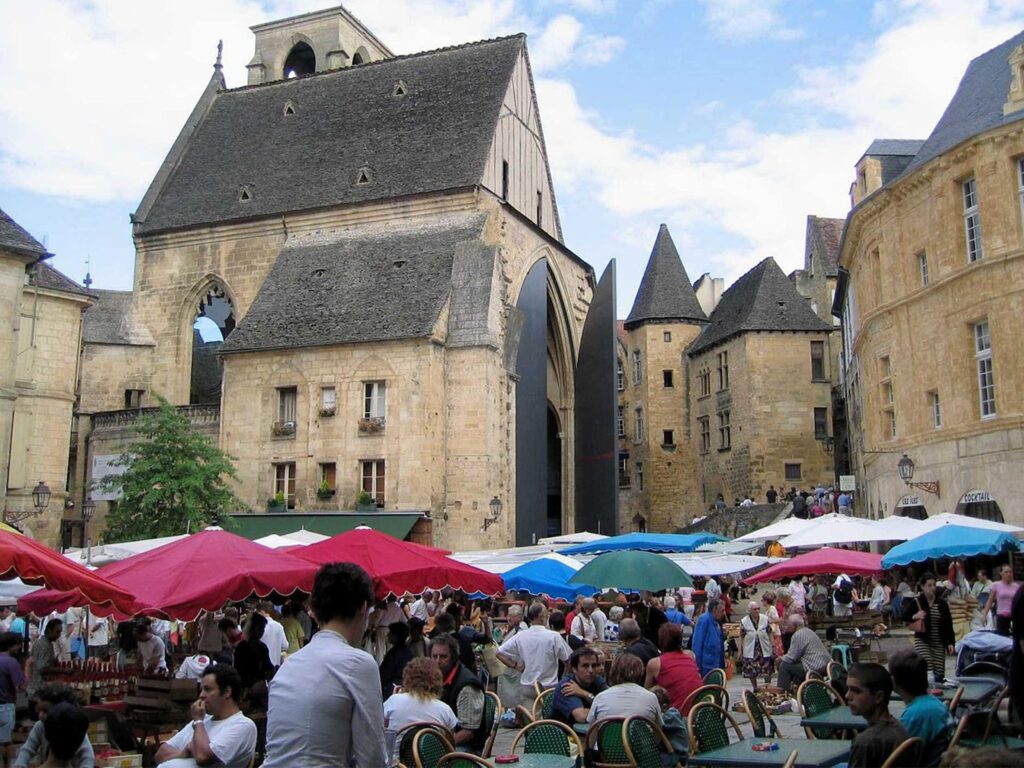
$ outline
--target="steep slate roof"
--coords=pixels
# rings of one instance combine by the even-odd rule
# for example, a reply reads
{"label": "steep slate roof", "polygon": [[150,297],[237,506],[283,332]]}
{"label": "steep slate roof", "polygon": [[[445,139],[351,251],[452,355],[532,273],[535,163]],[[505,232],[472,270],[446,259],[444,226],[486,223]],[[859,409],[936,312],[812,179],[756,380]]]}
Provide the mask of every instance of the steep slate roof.
{"label": "steep slate roof", "polygon": [[916,155],[924,143],[924,140],[893,139],[875,139],[864,153],[865,156],[911,156]]}
{"label": "steep slate roof", "polygon": [[[136,223],[139,234],[470,186],[481,180],[504,95],[520,52],[525,47],[525,35],[515,36],[375,62],[279,82],[218,92],[144,220]],[[241,185],[251,185],[252,200],[239,201]],[[408,89],[405,96],[392,95],[400,79]],[[288,99],[296,106],[296,115],[283,115]],[[369,183],[356,184],[363,169],[369,177]]]}
{"label": "steep slate roof", "polygon": [[247,314],[220,349],[223,354],[287,348],[299,348],[430,336],[452,288],[452,267],[456,249],[461,244],[479,240],[486,217],[483,213],[448,217],[415,227],[381,226],[353,233],[336,233],[329,237],[317,235],[291,237],[278,257]]}
{"label": "steep slate roof", "polygon": [[683,321],[687,320],[708,321],[699,303],[666,224],[661,225],[631,311],[625,322],[625,328],[629,330],[645,322]]}
{"label": "steep slate roof", "polygon": [[1011,79],[1011,70],[1008,59],[1013,50],[1024,42],[1024,31],[974,59],[969,65],[951,101],[930,135],[907,168],[905,175],[971,137],[1002,125],[1024,119],[1024,110],[1003,116],[1003,107],[1007,100]]}
{"label": "steep slate roof", "polygon": [[87,297],[95,298],[92,293],[51,266],[41,261],[30,272],[29,283],[40,288],[69,293]]}
{"label": "steep slate roof", "polygon": [[122,345],[153,345],[154,341],[146,329],[140,327],[134,322],[132,304],[134,294],[130,291],[93,289],[89,292],[96,298],[96,303],[83,313],[83,343]]}
{"label": "steep slate roof", "polygon": [[756,331],[798,332],[802,331],[815,332],[830,331],[831,327],[819,318],[772,258],[767,258],[738,279],[723,295],[720,302],[710,318],[710,323],[688,348],[687,353],[692,357],[741,333]]}
{"label": "steep slate roof", "polygon": [[46,252],[45,248],[13,219],[0,208],[0,248],[41,256]]}
{"label": "steep slate roof", "polygon": [[807,218],[807,231],[805,241],[805,270],[811,270],[811,256],[812,252],[820,255],[825,271],[826,277],[838,277],[839,246],[845,219],[827,218],[810,215]]}

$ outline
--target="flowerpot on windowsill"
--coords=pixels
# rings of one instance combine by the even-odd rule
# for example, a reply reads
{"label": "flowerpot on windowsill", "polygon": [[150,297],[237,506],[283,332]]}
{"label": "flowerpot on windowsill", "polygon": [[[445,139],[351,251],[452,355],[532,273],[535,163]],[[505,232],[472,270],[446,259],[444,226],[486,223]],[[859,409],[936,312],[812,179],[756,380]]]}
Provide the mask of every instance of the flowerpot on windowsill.
{"label": "flowerpot on windowsill", "polygon": [[317,495],[318,500],[323,501],[329,500],[335,496],[336,492],[335,490],[318,490],[316,495]]}
{"label": "flowerpot on windowsill", "polygon": [[336,412],[336,408],[330,407],[332,408],[324,408],[320,409],[319,413],[320,417],[331,417],[335,416]]}
{"label": "flowerpot on windowsill", "polygon": [[378,508],[375,502],[361,503],[357,502],[355,506],[357,512],[376,512]]}
{"label": "flowerpot on windowsill", "polygon": [[281,505],[271,504],[267,504],[267,513],[283,513],[287,512],[287,506],[283,504]]}
{"label": "flowerpot on windowsill", "polygon": [[376,434],[384,431],[385,425],[384,418],[374,417],[372,418],[361,418],[358,423],[358,427],[359,433],[364,435],[371,434]]}

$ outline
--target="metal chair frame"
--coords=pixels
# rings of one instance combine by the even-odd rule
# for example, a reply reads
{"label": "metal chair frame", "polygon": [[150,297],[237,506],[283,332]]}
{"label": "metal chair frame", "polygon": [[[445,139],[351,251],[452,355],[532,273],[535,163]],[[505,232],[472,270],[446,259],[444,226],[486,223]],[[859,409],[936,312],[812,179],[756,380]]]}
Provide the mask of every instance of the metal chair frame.
{"label": "metal chair frame", "polygon": [[[494,716],[488,736],[481,754],[485,758],[490,758],[493,747],[500,724],[500,717],[503,710],[500,699],[496,693],[489,691],[485,691],[485,697],[493,699],[494,705]],[[486,699],[485,701],[485,713],[486,711]]]}
{"label": "metal chair frame", "polygon": [[577,750],[577,755],[583,755],[583,744],[580,739],[578,734],[569,726],[559,721],[547,719],[548,720],[536,720],[528,724],[517,733],[512,742],[509,752],[514,754],[521,739],[524,741],[524,750],[525,748],[525,738],[528,734],[528,732],[542,726],[553,726],[563,731],[566,736],[570,753],[574,744]]}
{"label": "metal chair frame", "polygon": [[[531,716],[534,721],[550,718],[555,690],[553,687],[541,691],[535,698],[531,711]],[[547,708],[547,712],[543,711]]]}
{"label": "metal chair frame", "polygon": [[[774,738],[779,737],[780,732],[775,722],[764,706],[752,690],[746,689],[743,693],[742,701],[743,707],[750,721],[755,737],[760,738]],[[761,720],[766,721],[766,726],[762,735],[757,733],[758,728],[755,724]],[[755,705],[758,711],[754,711]]]}
{"label": "metal chair frame", "polygon": [[[815,680],[806,680],[798,687],[796,698],[800,708],[802,717],[810,717],[804,702],[804,691],[809,689],[812,686],[820,686],[826,689],[833,703],[833,707],[841,706],[844,698],[830,685],[827,682]],[[809,739],[819,738],[810,726],[805,726],[805,733]]]}
{"label": "metal chair frame", "polygon": [[725,670],[721,668],[714,668],[707,673],[703,678],[702,681],[704,685],[716,685],[724,688],[727,682],[727,678]]}
{"label": "metal chair frame", "polygon": [[[726,709],[712,702],[700,702],[691,709],[687,719],[687,725],[691,755],[704,751],[699,738],[696,733],[695,722],[695,714],[700,711],[706,708],[714,708],[726,723],[732,726],[738,740],[742,740],[742,733],[739,725]],[[728,728],[726,728],[726,733],[728,736]]]}
{"label": "metal chair frame", "polygon": [[911,750],[916,751],[914,756],[907,765],[915,765],[919,762],[917,759],[924,744],[923,740],[918,737],[909,737],[900,744],[890,755],[883,764],[881,768],[896,768],[901,765],[901,761],[906,753]]}
{"label": "metal chair frame", "polygon": [[453,742],[445,736],[440,728],[422,728],[414,735],[412,744],[415,768],[436,768],[438,763],[425,762],[420,753],[422,740],[426,737],[436,737],[440,742],[445,751],[440,757],[442,757],[446,754],[454,751]]}
{"label": "metal chair frame", "polygon": [[689,694],[684,701],[682,707],[681,712],[690,709],[710,694],[713,698],[714,702],[724,709],[728,709],[729,705],[729,695],[727,690],[722,686],[708,684],[696,689]]}
{"label": "metal chair frame", "polygon": [[[635,715],[626,718],[623,724],[623,730],[624,742],[627,756],[637,768],[649,768],[646,764],[642,763],[634,751],[630,728],[633,723],[642,723],[651,729],[656,740],[660,742],[661,748],[670,753],[675,753],[670,741],[659,725],[648,718],[639,715]],[[659,768],[661,764],[659,758]]]}
{"label": "metal chair frame", "polygon": [[[626,718],[620,717],[607,717],[596,721],[589,726],[586,736],[585,754],[590,757],[587,764],[593,768],[620,768],[624,766],[631,768],[636,768],[635,762],[631,760],[625,746],[626,742],[625,722]],[[619,740],[623,746],[624,762],[607,762],[607,755],[601,754],[601,735],[606,728],[619,728]]]}

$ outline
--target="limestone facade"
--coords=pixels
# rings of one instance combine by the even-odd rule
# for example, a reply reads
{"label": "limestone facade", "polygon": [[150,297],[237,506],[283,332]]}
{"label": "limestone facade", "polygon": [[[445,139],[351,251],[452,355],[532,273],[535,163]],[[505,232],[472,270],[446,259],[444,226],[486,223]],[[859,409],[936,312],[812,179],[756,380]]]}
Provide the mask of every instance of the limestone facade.
{"label": "limestone facade", "polygon": [[[975,60],[937,129],[907,172],[857,199],[849,218],[839,263],[847,273],[839,298],[846,348],[845,365],[854,465],[860,490],[859,511],[874,517],[902,513],[911,506],[928,515],[955,511],[1024,525],[1024,513],[1017,502],[1024,493],[1024,429],[1024,393],[1015,385],[1024,375],[1024,342],[1018,329],[1024,308],[1024,212],[1021,193],[1024,150],[1024,113],[1017,112],[1005,121],[1002,111],[1011,75],[1007,55],[1020,57],[1021,35]],[[990,112],[995,128],[973,133],[959,125],[961,92],[972,116]],[[914,482],[938,482],[938,488],[908,488],[898,475],[897,462],[904,452],[915,464]],[[984,74],[988,89],[979,103],[974,75]],[[962,133],[953,146],[936,145],[937,138],[954,135]]]}
{"label": "limestone facade", "polygon": [[0,247],[0,330],[0,383],[0,481],[6,501],[11,449],[11,438],[14,420],[15,402],[17,398],[16,378],[19,344],[21,295],[26,281],[26,264],[34,260],[30,256]]}

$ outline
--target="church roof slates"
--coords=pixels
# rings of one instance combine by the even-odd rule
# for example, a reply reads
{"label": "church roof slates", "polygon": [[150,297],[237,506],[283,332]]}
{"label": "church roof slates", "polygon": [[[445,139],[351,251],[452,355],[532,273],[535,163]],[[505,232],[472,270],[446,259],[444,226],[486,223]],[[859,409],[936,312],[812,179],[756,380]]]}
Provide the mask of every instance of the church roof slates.
{"label": "church roof slates", "polygon": [[41,256],[46,253],[45,247],[0,208],[0,248],[24,253],[32,255]]}
{"label": "church roof slates", "polygon": [[282,249],[247,314],[220,349],[225,354],[429,337],[452,290],[452,265],[457,245],[479,240],[486,218],[485,214],[469,214],[438,220],[416,227],[378,227],[360,232],[295,237]]}
{"label": "church roof slates", "polygon": [[[472,186],[480,182],[503,98],[525,38],[518,35],[504,38],[218,93],[151,207],[136,228],[142,234]],[[401,79],[409,88],[404,96],[394,97],[394,84]],[[283,114],[288,99],[299,105],[295,115]],[[356,184],[362,169],[369,169],[369,183]],[[248,189],[249,199],[241,200],[241,188]]]}
{"label": "church roof slates", "polygon": [[786,332],[829,332],[831,327],[821,320],[772,258],[767,258],[738,279],[724,294],[710,317],[710,323],[688,348],[687,353],[692,357],[745,332],[767,331]]}
{"label": "church roof slates", "polygon": [[632,308],[625,322],[627,330],[646,322],[689,321],[707,322],[707,318],[699,303],[668,229],[663,223],[660,228]]}
{"label": "church roof slates", "polygon": [[29,281],[31,285],[44,289],[73,294],[86,297],[95,298],[94,294],[45,262],[41,262],[30,270]]}

